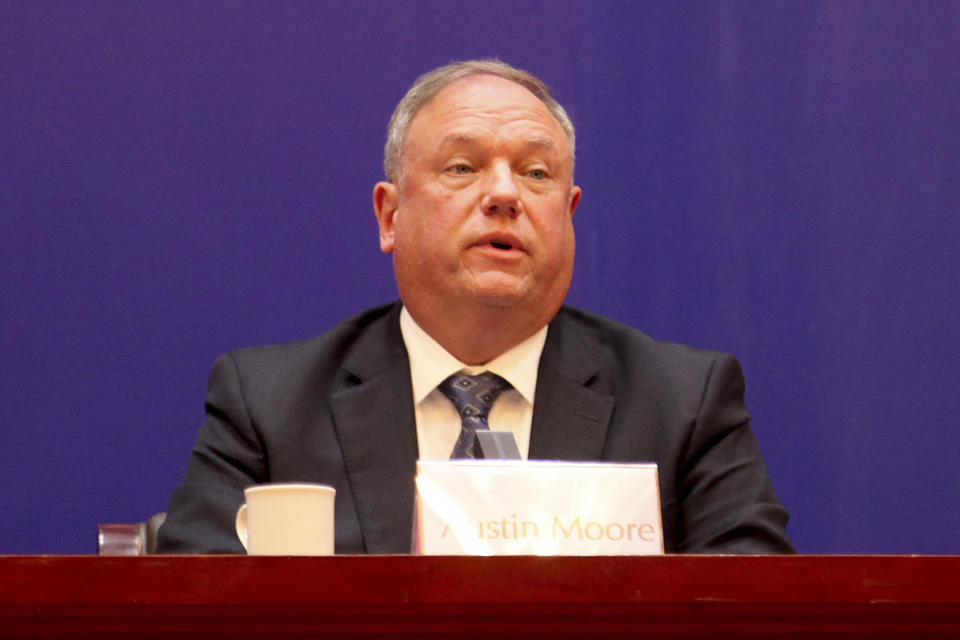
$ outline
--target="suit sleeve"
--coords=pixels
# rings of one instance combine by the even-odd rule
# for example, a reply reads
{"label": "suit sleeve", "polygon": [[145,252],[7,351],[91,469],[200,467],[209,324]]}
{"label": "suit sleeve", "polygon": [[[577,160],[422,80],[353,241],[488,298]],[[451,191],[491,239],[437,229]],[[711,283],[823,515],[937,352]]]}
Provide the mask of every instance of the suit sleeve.
{"label": "suit sleeve", "polygon": [[189,459],[183,483],[172,495],[166,519],[159,532],[157,549],[161,553],[244,553],[235,531],[235,518],[237,510],[244,500],[243,489],[247,486],[267,481],[268,472],[262,445],[248,411],[241,378],[234,356],[227,354],[216,360],[210,375],[205,405],[207,418],[200,430]]}
{"label": "suit sleeve", "polygon": [[744,405],[745,384],[740,366],[732,356],[718,355],[710,369],[683,464],[682,479],[678,487],[679,526],[682,532],[677,551],[688,553],[730,553],[747,554],[795,552],[786,535],[787,511],[778,503],[757,443],[749,424],[750,417]]}

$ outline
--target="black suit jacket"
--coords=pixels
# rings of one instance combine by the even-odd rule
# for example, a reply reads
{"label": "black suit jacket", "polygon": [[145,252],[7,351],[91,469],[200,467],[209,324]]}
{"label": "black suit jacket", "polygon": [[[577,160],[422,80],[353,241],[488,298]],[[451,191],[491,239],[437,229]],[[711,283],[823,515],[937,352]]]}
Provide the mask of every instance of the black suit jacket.
{"label": "black suit jacket", "polygon": [[[234,531],[234,519],[246,486],[266,482],[321,482],[336,487],[335,542],[336,553],[406,553],[410,551],[417,441],[408,361],[399,326],[399,303],[366,311],[315,339],[236,351],[219,358],[212,369],[206,401],[207,418],[198,435],[182,485],[174,493],[158,540],[162,553],[239,553],[243,551]],[[788,515],[775,498],[743,404],[744,383],[738,363],[730,356],[652,340],[636,330],[592,314],[564,307],[551,323],[539,366],[529,452],[529,459],[657,462],[659,468],[666,552],[772,553],[793,551],[784,532]]]}

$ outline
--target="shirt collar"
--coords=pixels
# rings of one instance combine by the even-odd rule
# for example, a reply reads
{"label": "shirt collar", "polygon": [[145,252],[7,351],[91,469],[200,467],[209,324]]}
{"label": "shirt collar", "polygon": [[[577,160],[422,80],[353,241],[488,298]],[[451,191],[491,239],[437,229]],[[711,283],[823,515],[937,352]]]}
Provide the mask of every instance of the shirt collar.
{"label": "shirt collar", "polygon": [[507,380],[531,406],[534,400],[538,367],[549,326],[544,326],[532,336],[482,366],[472,367],[463,363],[450,354],[421,328],[404,307],[400,315],[400,328],[410,363],[414,403],[418,404],[445,379],[454,373],[463,370],[471,374],[490,371]]}

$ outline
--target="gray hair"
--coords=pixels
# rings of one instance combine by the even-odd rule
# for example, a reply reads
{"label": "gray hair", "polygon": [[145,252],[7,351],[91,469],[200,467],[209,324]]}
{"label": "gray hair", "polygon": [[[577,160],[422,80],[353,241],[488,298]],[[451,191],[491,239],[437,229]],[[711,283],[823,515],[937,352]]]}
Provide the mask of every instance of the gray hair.
{"label": "gray hair", "polygon": [[438,93],[447,86],[468,76],[485,74],[500,77],[520,85],[535,95],[547,108],[560,124],[568,139],[573,158],[575,149],[575,132],[573,124],[563,107],[552,97],[546,84],[532,74],[495,59],[485,59],[451,63],[428,72],[420,76],[398,104],[392,115],[388,127],[388,134],[384,152],[384,169],[387,180],[395,183],[399,180],[402,168],[404,146],[410,124],[417,113]]}

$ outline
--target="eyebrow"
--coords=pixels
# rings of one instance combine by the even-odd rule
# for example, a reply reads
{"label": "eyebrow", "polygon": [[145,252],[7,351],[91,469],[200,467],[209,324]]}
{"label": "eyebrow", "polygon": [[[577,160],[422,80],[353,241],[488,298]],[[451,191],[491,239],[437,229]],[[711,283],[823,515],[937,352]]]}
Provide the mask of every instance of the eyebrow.
{"label": "eyebrow", "polygon": [[548,148],[554,148],[556,145],[554,141],[550,139],[542,138],[535,138],[527,141],[526,146]]}
{"label": "eyebrow", "polygon": [[479,138],[476,136],[464,133],[452,133],[444,137],[440,142],[441,145],[459,142],[465,142],[469,143],[478,142]]}
{"label": "eyebrow", "polygon": [[[437,145],[439,147],[461,143],[472,144],[480,143],[480,137],[465,133],[452,133],[444,137]],[[556,148],[555,142],[548,138],[533,138],[526,141],[524,146],[538,148]]]}

